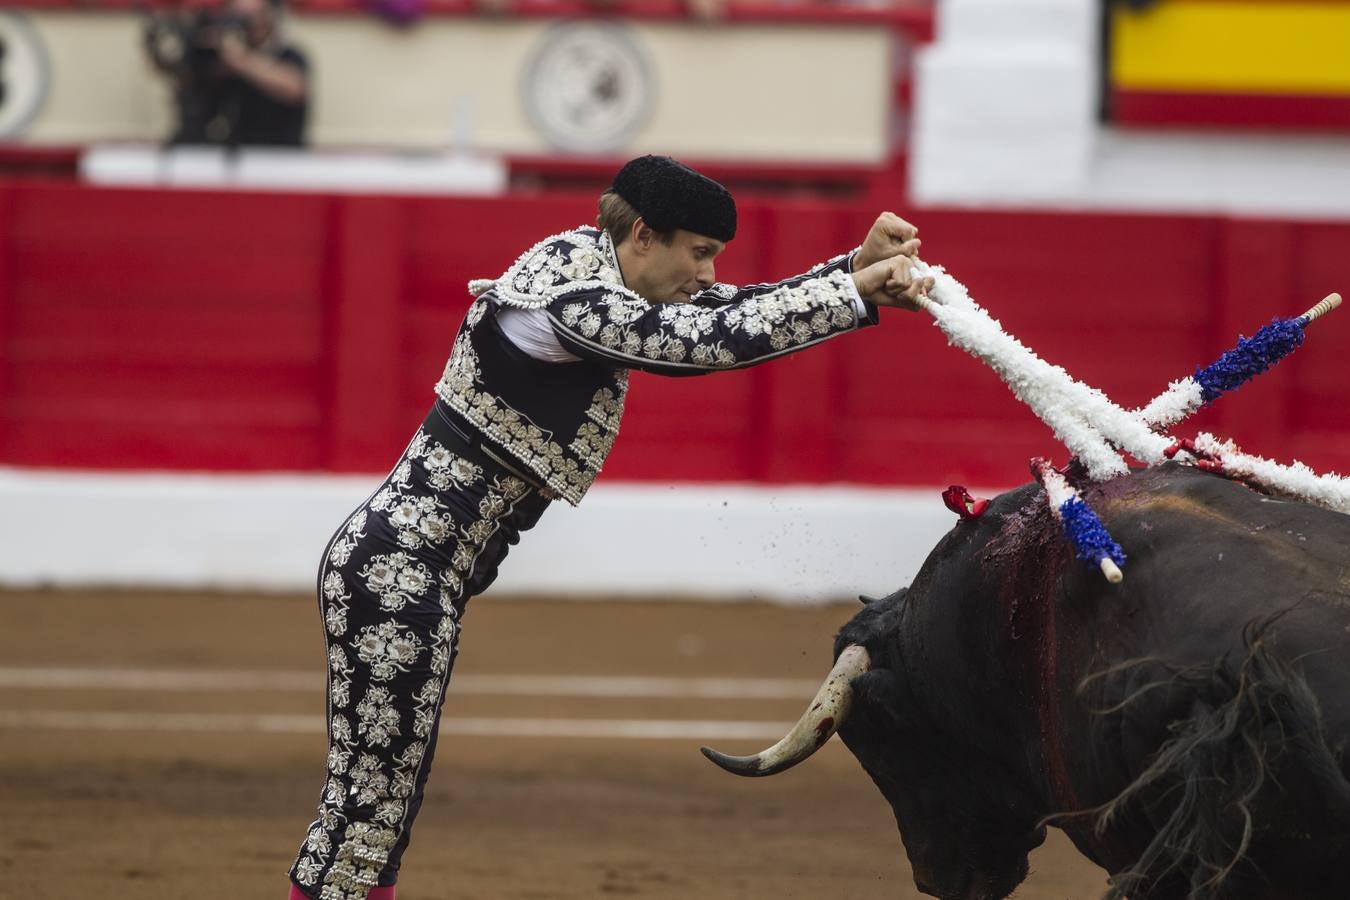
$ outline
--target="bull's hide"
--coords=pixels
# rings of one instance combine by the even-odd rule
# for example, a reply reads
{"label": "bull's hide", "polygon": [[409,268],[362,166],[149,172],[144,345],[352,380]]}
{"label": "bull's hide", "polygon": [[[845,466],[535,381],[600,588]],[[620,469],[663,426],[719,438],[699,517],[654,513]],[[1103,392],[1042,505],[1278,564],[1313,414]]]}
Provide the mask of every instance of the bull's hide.
{"label": "bull's hide", "polygon": [[1220,477],[1171,463],[1088,488],[1084,495],[1128,554],[1125,582],[1110,586],[1097,570],[1077,561],[1035,484],[1004,494],[978,519],[960,522],[935,548],[909,588],[865,607],[838,635],[836,655],[850,644],[867,648],[871,669],[852,680],[852,709],[839,732],[893,807],[919,888],[938,897],[971,900],[1006,897],[1027,874],[1027,852],[1043,840],[1045,823],[1063,828],[1083,853],[1114,874],[1110,896],[1124,898],[1348,898],[1350,890],[1350,517],[1300,503],[1277,500]]}

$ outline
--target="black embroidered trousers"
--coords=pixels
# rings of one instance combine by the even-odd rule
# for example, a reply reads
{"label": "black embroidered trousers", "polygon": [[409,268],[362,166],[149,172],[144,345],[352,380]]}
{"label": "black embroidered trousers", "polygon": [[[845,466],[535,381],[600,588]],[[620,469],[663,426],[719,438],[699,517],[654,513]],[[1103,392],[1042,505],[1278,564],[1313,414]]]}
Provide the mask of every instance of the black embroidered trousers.
{"label": "black embroidered trousers", "polygon": [[328,769],[316,818],[309,829],[290,874],[294,884],[315,900],[364,900],[371,886],[394,884],[422,797],[435,748],[441,708],[457,651],[461,621],[469,598],[484,591],[495,578],[499,564],[521,533],[535,524],[549,502],[539,491],[485,454],[440,402],[427,417],[390,475],[332,536],[320,565],[318,590],[327,650]]}

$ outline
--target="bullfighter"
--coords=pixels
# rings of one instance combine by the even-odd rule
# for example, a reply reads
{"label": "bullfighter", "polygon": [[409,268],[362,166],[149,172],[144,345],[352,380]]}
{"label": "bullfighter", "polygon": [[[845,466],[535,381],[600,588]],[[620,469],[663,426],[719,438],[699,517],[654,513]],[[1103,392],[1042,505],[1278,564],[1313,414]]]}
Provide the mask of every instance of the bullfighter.
{"label": "bullfighter", "polygon": [[858,248],[788,280],[739,288],[715,282],[715,261],[736,234],[736,204],[725,187],[668,157],[644,156],[625,164],[599,200],[598,224],[549,237],[529,248],[497,279],[471,282],[474,298],[454,343],[432,408],[386,479],[338,528],[323,553],[317,584],[327,652],[328,756],[319,809],[290,872],[292,900],[391,900],[436,746],[439,719],[467,601],[490,586],[507,551],[556,498],[577,505],[594,481],[618,433],[631,369],[678,377],[743,368],[808,348],[879,321],[878,307],[908,307],[933,284],[911,266],[918,247],[915,227],[889,212],[880,215]]}

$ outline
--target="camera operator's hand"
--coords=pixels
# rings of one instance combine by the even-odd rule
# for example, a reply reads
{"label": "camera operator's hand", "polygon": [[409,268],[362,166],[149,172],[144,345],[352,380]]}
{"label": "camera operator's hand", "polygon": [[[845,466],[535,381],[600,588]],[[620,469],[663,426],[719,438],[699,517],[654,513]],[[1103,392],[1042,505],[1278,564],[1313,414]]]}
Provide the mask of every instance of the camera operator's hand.
{"label": "camera operator's hand", "polygon": [[298,104],[304,101],[308,92],[307,76],[304,70],[251,47],[242,33],[231,29],[221,34],[218,51],[221,61],[228,70],[249,81],[275,99],[284,103]]}
{"label": "camera operator's hand", "polygon": [[245,74],[252,51],[248,45],[243,34],[239,30],[229,29],[220,34],[217,50],[222,63],[232,71],[241,74]]}

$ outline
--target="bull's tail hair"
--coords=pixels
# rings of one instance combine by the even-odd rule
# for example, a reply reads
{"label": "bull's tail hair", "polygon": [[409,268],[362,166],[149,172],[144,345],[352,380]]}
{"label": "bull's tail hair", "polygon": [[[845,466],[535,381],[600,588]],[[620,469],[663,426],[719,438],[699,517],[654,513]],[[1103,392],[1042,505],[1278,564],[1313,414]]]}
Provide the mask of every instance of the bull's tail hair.
{"label": "bull's tail hair", "polygon": [[[1109,711],[1121,711],[1154,689],[1180,689],[1193,699],[1189,715],[1169,725],[1170,736],[1144,771],[1111,801],[1083,813],[1094,816],[1099,835],[1127,810],[1143,810],[1156,825],[1155,836],[1131,868],[1113,875],[1104,900],[1146,896],[1163,880],[1185,892],[1186,900],[1208,900],[1225,896],[1230,877],[1241,868],[1245,877],[1263,877],[1246,857],[1263,823],[1264,799],[1282,790],[1280,761],[1289,753],[1317,784],[1345,785],[1337,762],[1324,737],[1319,703],[1303,675],[1276,654],[1266,632],[1279,616],[1247,624],[1243,634],[1246,656],[1236,668],[1225,659],[1208,666],[1172,670],[1169,676],[1138,688]],[[1140,666],[1160,660],[1132,660]]]}

